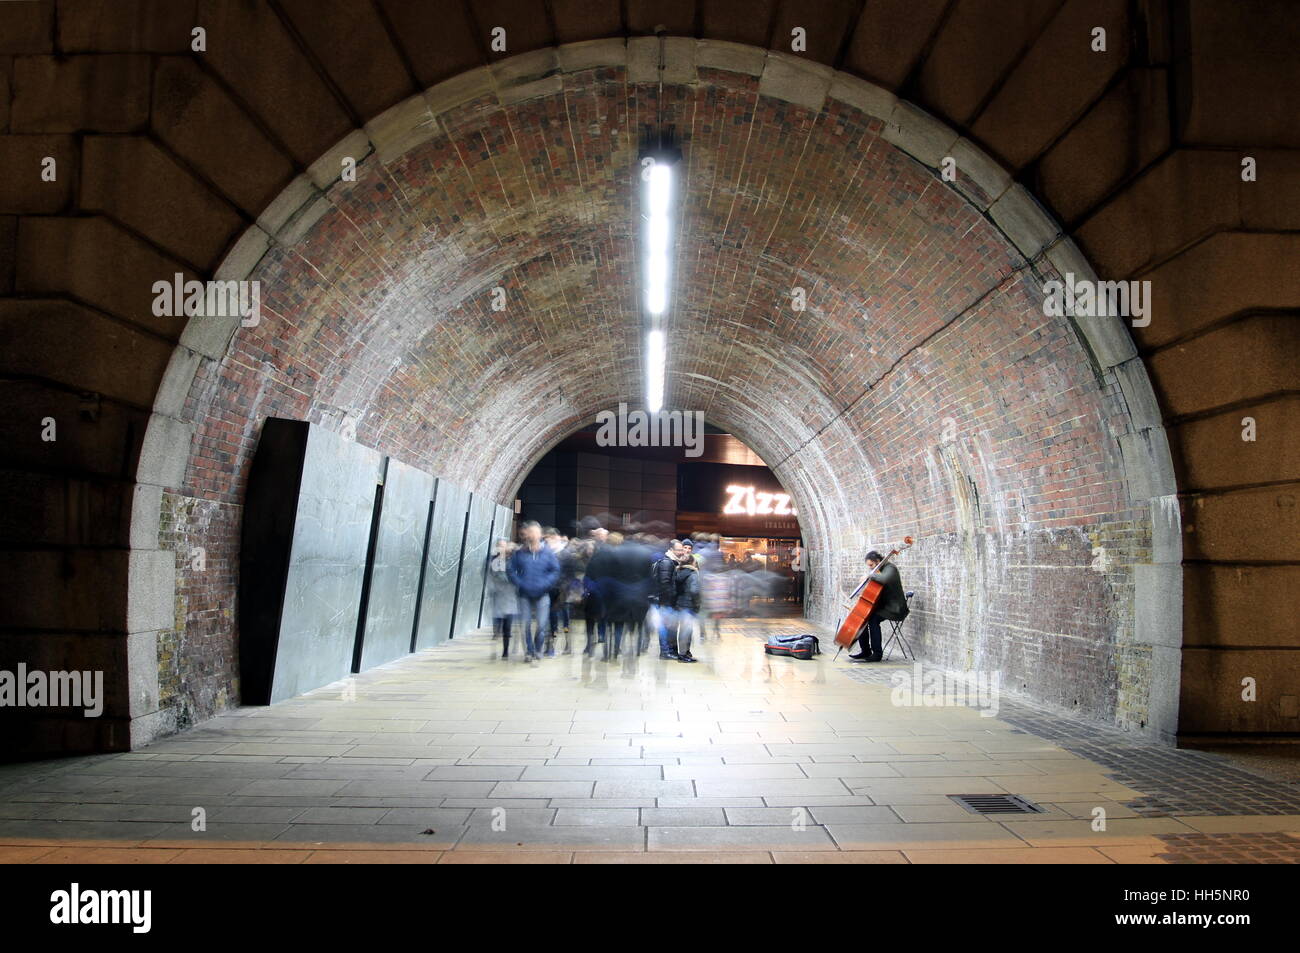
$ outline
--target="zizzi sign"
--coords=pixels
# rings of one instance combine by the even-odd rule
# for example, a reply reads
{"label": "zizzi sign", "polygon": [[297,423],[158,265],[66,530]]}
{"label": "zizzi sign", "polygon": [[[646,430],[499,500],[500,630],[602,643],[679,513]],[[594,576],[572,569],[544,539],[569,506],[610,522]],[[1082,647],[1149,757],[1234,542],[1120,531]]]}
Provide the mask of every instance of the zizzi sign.
{"label": "zizzi sign", "polygon": [[729,485],[725,488],[729,498],[722,511],[722,515],[745,515],[749,516],[772,515],[796,515],[796,511],[790,504],[790,496],[784,493],[775,493],[759,490],[752,486]]}

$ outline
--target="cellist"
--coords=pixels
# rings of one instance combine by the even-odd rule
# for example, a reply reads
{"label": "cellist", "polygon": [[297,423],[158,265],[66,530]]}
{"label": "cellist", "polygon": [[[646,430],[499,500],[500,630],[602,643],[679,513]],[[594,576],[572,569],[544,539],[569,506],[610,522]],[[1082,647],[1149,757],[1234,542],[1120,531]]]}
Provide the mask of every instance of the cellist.
{"label": "cellist", "polygon": [[902,621],[910,612],[898,570],[893,561],[880,565],[884,559],[880,552],[873,550],[867,553],[865,559],[869,572],[858,591],[872,581],[880,582],[884,589],[858,637],[860,653],[848,655],[850,660],[860,662],[879,662],[882,658],[882,620]]}

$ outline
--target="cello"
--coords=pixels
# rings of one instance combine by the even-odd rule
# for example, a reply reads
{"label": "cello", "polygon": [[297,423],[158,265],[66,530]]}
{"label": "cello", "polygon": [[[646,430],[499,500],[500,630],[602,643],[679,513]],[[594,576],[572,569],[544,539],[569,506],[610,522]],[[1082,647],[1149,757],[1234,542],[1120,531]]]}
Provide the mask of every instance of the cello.
{"label": "cello", "polygon": [[[850,647],[858,637],[867,620],[876,607],[884,588],[882,583],[871,579],[869,575],[850,598],[857,597],[857,600],[841,624],[834,638],[835,643],[842,649]],[[871,572],[877,572],[902,550],[912,546],[913,537],[906,536],[902,544],[890,551]]]}

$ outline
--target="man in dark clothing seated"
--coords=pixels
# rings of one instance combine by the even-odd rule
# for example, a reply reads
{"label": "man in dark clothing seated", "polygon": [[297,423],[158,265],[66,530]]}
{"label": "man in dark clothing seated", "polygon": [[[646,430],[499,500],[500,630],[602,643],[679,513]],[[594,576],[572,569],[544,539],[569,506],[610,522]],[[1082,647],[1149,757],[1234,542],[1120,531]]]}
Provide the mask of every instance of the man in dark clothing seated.
{"label": "man in dark clothing seated", "polygon": [[878,551],[872,550],[865,557],[869,572],[865,585],[872,581],[880,582],[884,587],[858,638],[859,654],[850,653],[849,658],[854,661],[867,662],[879,662],[882,658],[882,638],[881,621],[886,620],[901,621],[907,617],[909,610],[898,570],[892,562],[881,565],[884,557]]}

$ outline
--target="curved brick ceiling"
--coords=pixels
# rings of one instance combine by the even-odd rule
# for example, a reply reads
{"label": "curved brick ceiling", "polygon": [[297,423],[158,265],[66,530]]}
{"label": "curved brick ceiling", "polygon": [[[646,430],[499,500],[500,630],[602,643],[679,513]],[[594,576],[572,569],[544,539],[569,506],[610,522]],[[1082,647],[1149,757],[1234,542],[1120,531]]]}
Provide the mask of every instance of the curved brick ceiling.
{"label": "curved brick ceiling", "polygon": [[[262,415],[315,418],[507,502],[537,456],[620,400],[641,406],[644,388],[634,235],[637,128],[656,115],[653,88],[628,87],[621,69],[568,74],[563,93],[509,105],[475,100],[442,115],[443,133],[388,162],[364,161],[357,181],[335,184],[327,213],[294,244],[274,247],[252,276],[263,281],[264,325],[238,333],[221,371],[190,397],[200,431],[194,459],[201,460],[211,439],[226,441],[233,424],[242,437],[225,494],[235,494]],[[1022,258],[978,208],[881,137],[881,122],[835,101],[824,115],[758,95],[756,78],[708,70],[697,85],[668,87],[662,116],[683,137],[686,190],[678,222],[675,294],[669,326],[668,407],[697,411],[739,435],[781,472],[810,514],[819,509],[810,496],[838,496],[835,517],[866,511],[871,527],[910,526],[928,507],[843,488],[873,479],[939,439],[943,417],[969,434],[979,406],[1021,404],[1032,415],[1065,418],[1096,409],[1068,392],[1087,383],[1086,359],[1061,320],[1044,318]],[[1034,353],[1033,339],[1050,339],[1067,353]],[[506,311],[491,310],[491,291],[506,288]],[[806,291],[807,311],[793,310],[794,287]],[[239,383],[252,370],[260,376],[253,395]],[[942,530],[944,506],[930,507],[933,527]],[[1059,368],[1032,364],[1061,358]]]}
{"label": "curved brick ceiling", "polygon": [[[1048,268],[1031,267],[980,209],[928,169],[881,138],[882,122],[834,100],[820,113],[759,94],[756,77],[702,69],[698,83],[666,87],[662,119],[682,136],[686,187],[681,210],[669,335],[668,407],[697,411],[741,437],[772,465],[797,500],[813,552],[830,554],[813,604],[829,615],[827,596],[854,574],[860,548],[911,533],[941,547],[971,534],[970,505],[992,531],[1039,534],[1047,546],[1063,531],[1085,552],[1098,523],[1124,519],[1128,503],[1121,460],[1108,425],[1127,414],[1097,386],[1088,356],[1065,320],[1043,317],[1040,289]],[[621,68],[566,73],[561,92],[503,106],[494,99],[474,99],[440,115],[440,133],[393,158],[362,162],[357,180],[332,187],[327,212],[295,242],[274,246],[251,276],[263,281],[264,323],[236,334],[226,359],[198,376],[187,407],[197,430],[186,489],[195,496],[237,503],[261,419],[268,415],[313,419],[505,502],[542,452],[619,401],[640,406],[644,389],[634,236],[637,130],[657,112],[654,87],[629,86]],[[491,310],[491,290],[499,284],[508,292],[505,312]],[[806,290],[807,311],[790,306],[795,286]]]}

